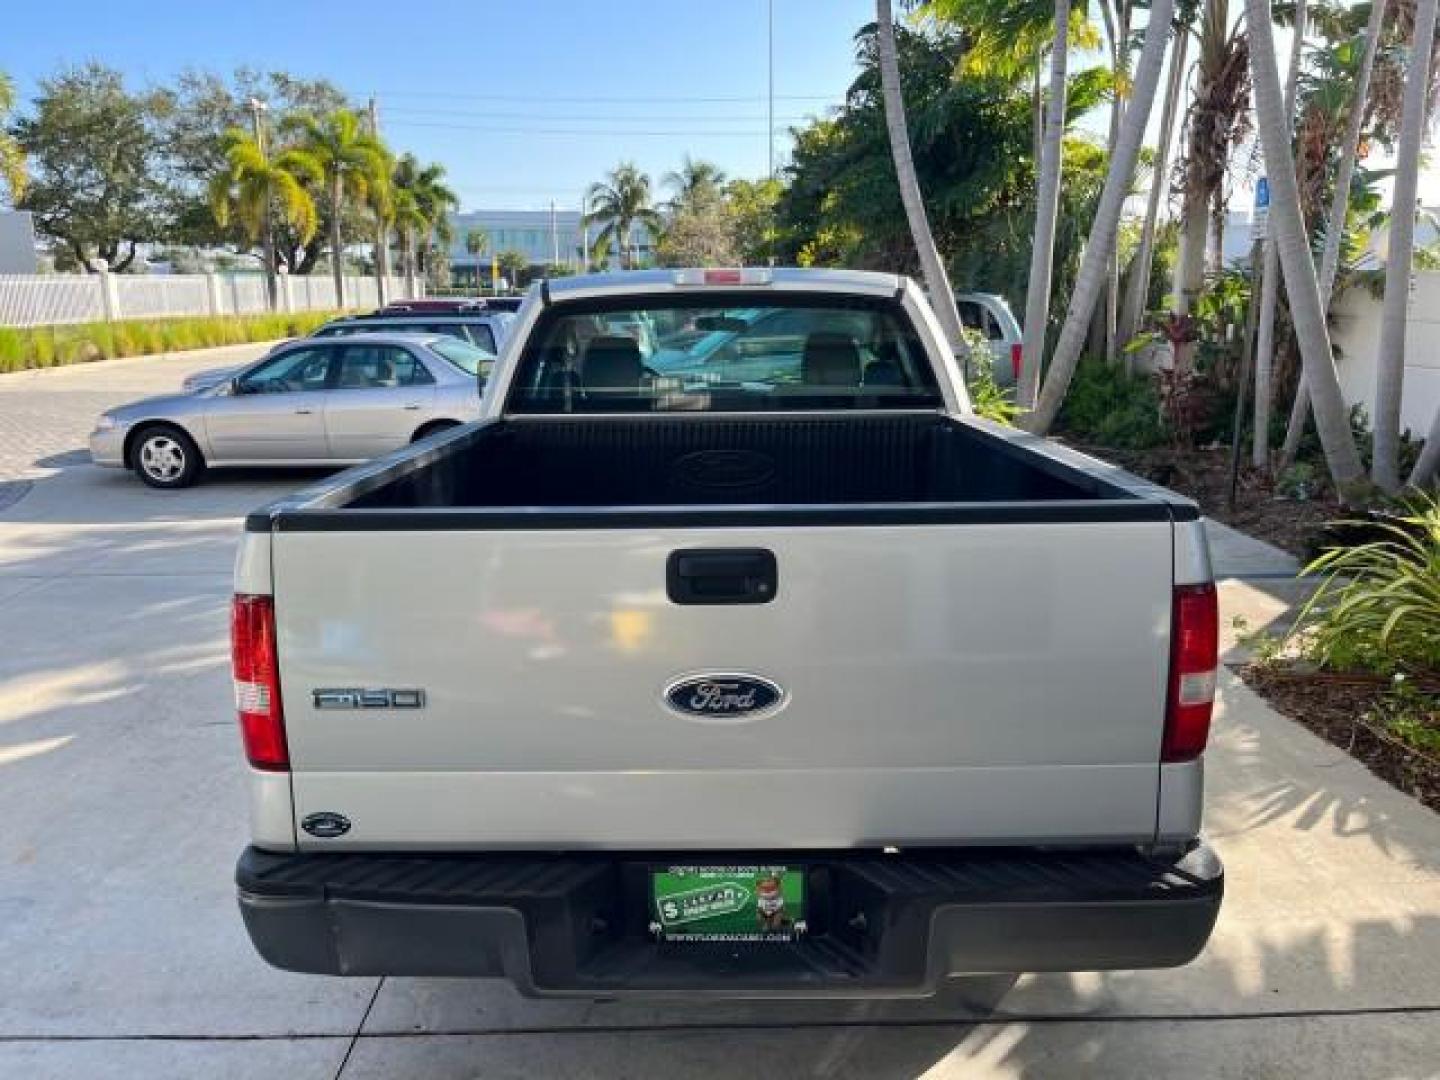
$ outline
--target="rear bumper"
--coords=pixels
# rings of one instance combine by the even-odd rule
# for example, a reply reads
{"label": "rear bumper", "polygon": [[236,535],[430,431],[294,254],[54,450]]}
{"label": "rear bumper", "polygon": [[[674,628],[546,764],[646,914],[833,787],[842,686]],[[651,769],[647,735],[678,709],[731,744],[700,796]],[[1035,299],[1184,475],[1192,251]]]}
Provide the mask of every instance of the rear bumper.
{"label": "rear bumper", "polygon": [[[1213,850],[1198,844],[1182,855],[1157,859],[1134,852],[934,851],[896,857],[854,852],[758,856],[807,868],[810,935],[792,944],[657,943],[649,935],[648,872],[678,860],[671,856],[544,854],[447,855],[278,855],[247,848],[236,869],[241,911],[255,948],[280,969],[321,974],[504,977],[534,996],[916,997],[929,995],[947,977],[966,974],[1173,967],[1187,963],[1201,951],[1216,920],[1223,892],[1223,869]],[[711,851],[704,861],[753,861],[757,854],[723,860]]]}

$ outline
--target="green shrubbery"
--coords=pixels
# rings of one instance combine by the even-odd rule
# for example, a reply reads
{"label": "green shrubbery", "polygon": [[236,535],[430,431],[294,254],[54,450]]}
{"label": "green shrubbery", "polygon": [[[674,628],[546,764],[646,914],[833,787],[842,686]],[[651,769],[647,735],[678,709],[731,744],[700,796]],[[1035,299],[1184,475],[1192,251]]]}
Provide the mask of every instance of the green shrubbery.
{"label": "green shrubbery", "polygon": [[303,312],[291,314],[140,320],[26,328],[0,328],[0,372],[66,365],[110,358],[134,356],[302,336],[336,316],[337,312]]}
{"label": "green shrubbery", "polygon": [[1120,450],[1145,450],[1167,441],[1159,399],[1153,378],[1128,373],[1124,366],[1087,358],[1078,365],[1059,417],[1060,429],[1085,441]]}
{"label": "green shrubbery", "polygon": [[1342,671],[1367,671],[1385,675],[1440,671],[1440,502],[1426,495],[1409,512],[1373,526],[1381,537],[1368,543],[1332,548],[1306,567],[1307,572],[1323,576],[1322,583],[1296,624],[1306,655],[1326,667]]}

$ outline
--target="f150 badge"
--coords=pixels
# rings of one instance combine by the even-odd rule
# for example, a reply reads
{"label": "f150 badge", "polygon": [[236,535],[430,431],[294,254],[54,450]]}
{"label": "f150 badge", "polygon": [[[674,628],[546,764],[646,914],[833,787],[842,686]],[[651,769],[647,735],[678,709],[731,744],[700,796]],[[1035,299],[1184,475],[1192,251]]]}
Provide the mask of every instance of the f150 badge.
{"label": "f150 badge", "polygon": [[419,689],[393,689],[327,688],[312,690],[312,698],[315,709],[408,709],[423,708],[425,703],[425,692]]}
{"label": "f150 badge", "polygon": [[670,709],[687,717],[717,722],[755,719],[775,711],[785,703],[785,691],[774,682],[754,675],[734,673],[712,673],[684,677],[670,684],[665,690],[664,699]]}

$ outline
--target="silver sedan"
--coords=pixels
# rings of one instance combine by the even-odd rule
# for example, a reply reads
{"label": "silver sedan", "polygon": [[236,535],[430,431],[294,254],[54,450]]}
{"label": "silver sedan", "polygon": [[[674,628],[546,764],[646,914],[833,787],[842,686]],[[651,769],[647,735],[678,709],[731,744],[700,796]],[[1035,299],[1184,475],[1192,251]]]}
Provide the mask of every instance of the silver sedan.
{"label": "silver sedan", "polygon": [[253,364],[219,374],[187,392],[142,400],[103,413],[90,437],[91,458],[97,465],[132,468],[145,483],[158,488],[180,488],[195,482],[209,466],[313,466],[353,464],[394,450],[410,442],[479,416],[481,390],[494,356],[469,344],[444,335],[372,333],[332,339],[301,339],[281,345]]}

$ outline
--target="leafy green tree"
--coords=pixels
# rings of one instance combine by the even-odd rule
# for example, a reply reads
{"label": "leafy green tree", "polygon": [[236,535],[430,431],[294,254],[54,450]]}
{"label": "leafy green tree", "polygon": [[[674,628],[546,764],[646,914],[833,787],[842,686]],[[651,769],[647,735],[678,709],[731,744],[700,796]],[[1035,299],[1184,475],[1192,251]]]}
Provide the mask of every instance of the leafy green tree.
{"label": "leafy green tree", "polygon": [[[15,199],[22,195],[26,184],[27,176],[24,151],[12,136],[0,128],[0,183],[7,187],[11,198]],[[0,123],[1,125],[15,105],[15,95],[13,83],[7,74],[0,72]]]}
{"label": "leafy green tree", "polygon": [[635,268],[637,262],[634,244],[634,227],[639,224],[647,228],[654,237],[662,231],[662,219],[652,205],[651,179],[630,162],[622,162],[609,175],[605,181],[592,184],[586,194],[587,213],[583,216],[587,224],[597,224],[602,227],[594,242],[597,247],[613,242],[619,253],[622,268]]}
{"label": "leafy green tree", "polygon": [[227,134],[226,167],[211,179],[208,194],[211,211],[221,228],[236,224],[247,244],[263,246],[263,259],[273,307],[276,293],[276,270],[275,228],[280,222],[287,226],[304,242],[308,242],[318,230],[318,213],[310,190],[324,181],[319,163],[309,154],[290,148],[271,158],[254,138],[238,127]]}
{"label": "leafy green tree", "polygon": [[65,246],[80,265],[92,270],[96,258],[104,258],[113,270],[124,271],[134,263],[139,243],[164,239],[170,230],[178,194],[168,170],[163,126],[171,106],[166,94],[131,94],[119,72],[93,63],[42,81],[33,114],[19,119],[12,127],[13,140],[31,161],[32,179],[16,205],[33,213],[39,233]]}
{"label": "leafy green tree", "polygon": [[[959,65],[970,37],[967,28],[949,22],[895,27],[900,75],[909,122],[912,153],[936,239],[956,288],[1004,294],[1017,309],[1023,304],[1030,261],[1035,189],[1032,147],[1032,104],[1027,77],[972,72]],[[871,28],[856,36],[860,70],[841,109],[796,131],[785,187],[774,208],[775,254],[780,261],[915,273],[917,264],[892,167]],[[1053,285],[1052,323],[1062,315],[1106,169],[1104,148],[1071,135],[1066,141]],[[1108,72],[1100,69],[1074,74],[1069,80],[1067,119],[1071,122],[1103,101],[1109,86]]]}
{"label": "leafy green tree", "polygon": [[736,247],[743,265],[765,265],[776,253],[776,209],[785,185],[776,178],[765,178],[757,181],[741,179],[732,180],[724,187],[724,197],[731,214]]}
{"label": "leafy green tree", "polygon": [[328,206],[332,270],[338,306],[345,306],[343,271],[344,246],[341,222],[348,205],[365,205],[375,188],[389,185],[389,156],[381,142],[363,131],[360,117],[351,110],[341,109],[320,117],[304,114],[282,118],[281,132],[298,139],[298,149],[313,160],[323,174],[323,185]]}
{"label": "leafy green tree", "polygon": [[[209,71],[187,70],[177,78],[172,96],[174,105],[165,125],[167,150],[181,195],[171,240],[203,246],[246,243],[234,222],[221,228],[209,210],[209,185],[213,177],[227,170],[227,132],[238,127],[250,131],[253,123],[252,101],[263,102],[268,130],[266,138],[268,152],[276,156],[295,141],[277,130],[285,117],[304,113],[320,117],[348,105],[345,91],[325,80],[302,79],[283,72],[262,73],[243,67],[227,77]],[[310,190],[319,214],[319,229],[304,243],[283,221],[276,224],[277,261],[293,274],[309,274],[326,250],[330,232],[328,205],[321,185]],[[365,207],[349,207],[341,229],[347,240],[357,240],[371,234],[372,225]]]}
{"label": "leafy green tree", "polygon": [[668,266],[735,266],[741,262],[735,215],[718,189],[708,187],[691,193],[677,201],[657,246],[658,262]]}

